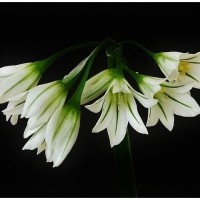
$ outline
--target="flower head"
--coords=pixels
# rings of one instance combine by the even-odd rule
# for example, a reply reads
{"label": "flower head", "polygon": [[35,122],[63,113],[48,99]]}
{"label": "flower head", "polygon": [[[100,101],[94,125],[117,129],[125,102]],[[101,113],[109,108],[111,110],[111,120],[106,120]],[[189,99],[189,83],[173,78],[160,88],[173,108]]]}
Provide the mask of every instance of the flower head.
{"label": "flower head", "polygon": [[147,134],[147,130],[138,112],[136,103],[134,97],[145,107],[150,107],[156,103],[157,101],[153,99],[150,99],[147,97],[134,90],[129,84],[123,77],[114,77],[110,83],[104,96],[102,97],[91,105],[86,106],[90,111],[97,113],[102,109],[101,115],[98,121],[93,129],[93,132],[99,132],[107,128],[108,133],[110,141],[111,147],[120,143],[123,139],[126,133],[127,126],[129,122],[134,129],[139,132]]}
{"label": "flower head", "polygon": [[189,92],[193,86],[193,84],[189,84],[185,85],[179,83],[175,83],[163,82],[161,86],[161,90],[154,95],[154,98],[158,100],[158,103],[153,106],[149,109],[148,117],[147,126],[153,126],[157,123],[159,119],[166,128],[171,131],[174,125],[174,114],[181,116],[188,117],[193,117],[199,114],[200,114],[200,108],[198,104],[196,102],[191,96]]}

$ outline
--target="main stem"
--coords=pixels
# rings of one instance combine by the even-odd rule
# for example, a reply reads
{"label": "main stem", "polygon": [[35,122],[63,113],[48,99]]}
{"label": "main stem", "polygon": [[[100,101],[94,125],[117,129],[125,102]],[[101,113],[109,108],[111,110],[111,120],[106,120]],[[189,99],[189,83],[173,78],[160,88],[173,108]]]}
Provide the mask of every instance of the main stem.
{"label": "main stem", "polygon": [[116,172],[118,187],[118,196],[121,197],[137,197],[137,191],[136,187],[135,176],[133,167],[131,150],[129,137],[128,130],[124,139],[120,144],[113,147],[115,156]]}

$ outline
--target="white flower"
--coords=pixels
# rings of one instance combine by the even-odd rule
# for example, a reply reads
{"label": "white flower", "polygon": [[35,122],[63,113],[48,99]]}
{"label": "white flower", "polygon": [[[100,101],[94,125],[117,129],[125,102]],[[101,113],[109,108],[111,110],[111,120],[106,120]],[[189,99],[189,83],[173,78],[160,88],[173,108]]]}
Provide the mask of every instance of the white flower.
{"label": "white flower", "polygon": [[101,115],[98,121],[93,129],[93,132],[99,132],[107,128],[108,133],[110,141],[111,147],[120,143],[123,139],[126,133],[127,126],[129,122],[132,127],[137,131],[141,133],[148,134],[147,130],[138,112],[136,103],[134,97],[144,106],[148,108],[155,104],[157,101],[153,99],[150,99],[136,91],[135,91],[123,77],[115,77],[111,82],[104,96],[91,105],[86,106],[90,111],[97,113],[102,109]]}
{"label": "white flower", "polygon": [[23,148],[23,150],[27,149],[32,150],[37,148],[39,153],[45,150],[47,162],[53,162],[53,167],[56,167],[60,165],[66,157],[70,151],[74,144],[77,138],[80,125],[80,113],[79,109],[76,108],[71,105],[59,105],[59,106],[55,111],[49,121],[41,126],[34,130],[34,134],[32,136]]}
{"label": "white flower", "polygon": [[154,95],[154,98],[158,100],[158,103],[150,108],[149,107],[147,126],[152,126],[156,125],[159,119],[166,128],[171,131],[174,125],[174,114],[181,116],[188,117],[193,117],[199,114],[200,112],[200,108],[198,104],[196,102],[191,96],[189,92],[193,86],[193,84],[186,84],[186,85],[178,83],[172,83],[166,82],[162,84],[161,85],[161,90]]}
{"label": "white flower", "polygon": [[185,84],[193,82],[193,87],[198,88],[200,88],[200,53],[193,54],[176,52],[162,52],[164,53],[159,53],[155,54],[154,58],[161,70],[165,75],[170,82],[184,83]]}
{"label": "white flower", "polygon": [[180,58],[180,57],[182,53],[178,52],[163,52],[159,53],[156,53],[154,56],[154,58],[159,67],[163,73],[170,82],[175,80],[178,76],[178,69]]}
{"label": "white flower", "polygon": [[39,62],[20,64],[21,65],[8,66],[0,68],[0,103],[2,103],[9,102],[7,107],[3,112],[6,116],[7,120],[11,119],[11,122],[13,125],[17,123],[18,117],[21,113],[23,108],[24,102],[26,98],[28,90],[37,85],[45,66],[45,63],[38,61]]}
{"label": "white flower", "polygon": [[153,98],[155,94],[156,93],[161,90],[161,88],[160,84],[164,82],[166,80],[162,78],[153,77],[151,76],[141,75],[137,73],[137,77],[136,80],[138,85],[140,89],[144,95],[150,98]]}
{"label": "white flower", "polygon": [[44,84],[37,86],[30,90],[25,103],[21,117],[29,118],[26,129],[24,133],[25,138],[31,135],[33,131],[34,130],[47,122],[58,107],[59,105],[63,106],[67,96],[68,92],[65,83],[61,80],[57,81],[55,81],[50,83]]}
{"label": "white flower", "polygon": [[52,162],[54,163],[53,167],[56,167],[60,165],[68,154],[73,146],[77,138],[80,125],[80,110],[75,107],[72,105],[65,105],[60,112],[59,109],[54,113],[47,126],[46,133],[45,131],[46,152],[46,157],[48,162]]}
{"label": "white flower", "polygon": [[67,75],[61,80],[55,81],[50,83],[37,86],[29,91],[25,104],[23,108],[22,117],[28,118],[27,126],[24,132],[24,138],[31,137],[28,141],[23,148],[24,151],[26,149],[33,150],[37,148],[37,154],[45,150],[46,156],[48,162],[53,162],[55,167],[61,164],[71,149],[77,137],[80,123],[80,111],[76,108],[71,105],[64,105],[68,94],[68,90],[72,85],[74,79],[83,68],[89,58],[88,56],[81,62]]}

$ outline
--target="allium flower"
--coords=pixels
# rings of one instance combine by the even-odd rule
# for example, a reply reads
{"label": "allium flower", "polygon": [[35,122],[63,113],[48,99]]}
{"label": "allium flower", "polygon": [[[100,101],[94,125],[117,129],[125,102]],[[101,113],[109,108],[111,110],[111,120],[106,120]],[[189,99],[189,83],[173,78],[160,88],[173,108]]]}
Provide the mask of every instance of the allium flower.
{"label": "allium flower", "polygon": [[30,90],[25,103],[21,117],[29,118],[26,129],[24,133],[25,138],[31,135],[33,131],[34,130],[42,125],[42,127],[47,122],[58,107],[59,105],[63,106],[67,96],[67,91],[65,83],[61,80],[57,81],[56,81],[46,84],[44,84],[37,86]]}
{"label": "allium flower", "polygon": [[196,102],[191,96],[189,92],[193,86],[193,84],[188,84],[184,85],[179,83],[174,83],[172,84],[168,82],[166,82],[161,84],[161,90],[154,95],[154,98],[158,100],[158,103],[150,108],[149,107],[147,126],[152,126],[156,125],[159,119],[166,128],[171,131],[174,125],[174,114],[181,116],[188,117],[193,117],[199,114],[200,114],[200,108],[198,104]]}
{"label": "allium flower", "polygon": [[155,94],[156,93],[161,90],[161,88],[160,84],[164,82],[166,80],[162,78],[160,78],[149,76],[143,75],[136,72],[131,71],[131,73],[137,82],[138,86],[144,95],[150,98],[153,98]]}
{"label": "allium flower", "polygon": [[194,82],[193,87],[198,88],[200,88],[200,53],[192,54],[176,52],[162,52],[164,53],[159,53],[155,54],[155,59],[161,70],[165,75],[170,82],[174,81],[180,83]]}
{"label": "allium flower", "polygon": [[48,162],[52,162],[54,163],[53,167],[56,167],[60,165],[68,154],[73,146],[77,138],[80,125],[80,110],[72,105],[67,104],[63,107],[61,111],[59,109],[54,113],[47,126],[46,133],[45,132],[46,150],[46,157]]}
{"label": "allium flower", "polygon": [[31,137],[22,149],[26,149],[33,150],[37,148],[39,153],[45,150],[46,156],[48,162],[53,162],[55,167],[60,165],[71,149],[76,140],[78,132],[80,121],[80,110],[70,104],[65,105],[66,97],[67,99],[68,90],[71,86],[77,74],[82,70],[86,63],[89,58],[88,56],[81,62],[67,75],[61,80],[56,81],[49,83],[37,86],[30,90],[26,99],[21,118],[22,117],[28,118],[27,126],[24,132],[24,138]]}
{"label": "allium flower", "polygon": [[37,85],[40,78],[44,70],[46,65],[45,66],[46,62],[39,61],[32,63],[28,63],[12,66],[8,66],[0,68],[0,103],[2,103],[9,102],[7,108],[3,112],[6,116],[7,120],[11,118],[11,122],[12,124],[16,124],[18,119],[18,115],[20,115],[22,111],[25,99],[26,99],[27,93],[28,90]]}
{"label": "allium flower", "polygon": [[[132,127],[137,131],[141,133],[148,134],[147,130],[138,112],[136,103],[134,97],[144,106],[148,108],[155,104],[157,101],[153,99],[150,99],[136,91],[135,91],[123,77],[116,77],[112,79],[112,80],[104,96],[95,102],[91,105],[86,106],[90,111],[97,113],[102,109],[101,115],[98,121],[93,129],[93,132],[99,132],[107,128],[108,133],[110,141],[111,147],[120,143],[123,139],[126,133],[127,126],[129,122]],[[91,92],[89,88],[84,91],[89,94]]]}

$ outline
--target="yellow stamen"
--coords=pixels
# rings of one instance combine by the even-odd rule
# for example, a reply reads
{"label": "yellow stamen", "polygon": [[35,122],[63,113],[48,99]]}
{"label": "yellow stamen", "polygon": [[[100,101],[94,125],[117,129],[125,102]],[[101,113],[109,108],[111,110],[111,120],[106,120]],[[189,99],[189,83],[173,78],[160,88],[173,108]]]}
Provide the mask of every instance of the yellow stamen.
{"label": "yellow stamen", "polygon": [[179,71],[185,74],[186,73],[190,70],[190,66],[188,62],[185,61],[181,61],[178,67]]}

